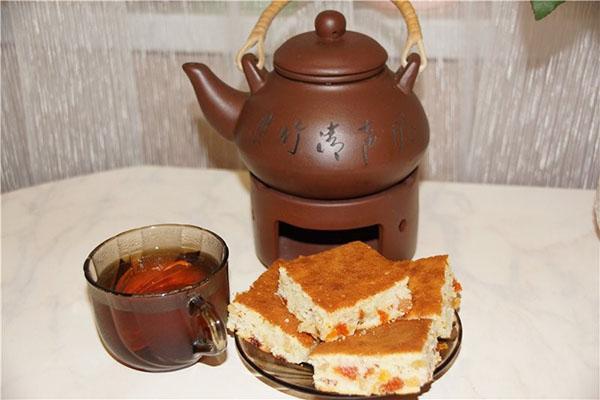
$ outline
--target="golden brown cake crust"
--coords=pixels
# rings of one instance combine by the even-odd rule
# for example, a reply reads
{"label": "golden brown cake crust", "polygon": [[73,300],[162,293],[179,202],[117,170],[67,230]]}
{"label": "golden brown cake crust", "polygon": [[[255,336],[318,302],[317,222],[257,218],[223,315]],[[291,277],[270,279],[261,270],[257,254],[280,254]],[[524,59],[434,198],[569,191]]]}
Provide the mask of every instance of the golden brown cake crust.
{"label": "golden brown cake crust", "polygon": [[408,286],[412,294],[412,308],[404,318],[427,318],[441,315],[443,302],[442,291],[445,281],[445,273],[447,265],[447,255],[439,255],[408,262],[402,261],[396,263],[395,267],[407,271],[409,278]]}
{"label": "golden brown cake crust", "polygon": [[312,351],[311,356],[334,354],[361,355],[382,355],[415,352],[421,352],[427,340],[431,326],[432,320],[421,319],[419,320],[399,320],[371,329],[357,333],[342,340],[331,342],[322,342]]}
{"label": "golden brown cake crust", "polygon": [[240,303],[262,315],[266,320],[279,327],[285,332],[295,337],[307,347],[313,345],[316,341],[308,334],[298,332],[299,321],[295,316],[288,311],[281,298],[276,294],[279,276],[278,269],[278,265],[279,261],[277,261],[253,283],[248,291],[240,293],[236,296],[234,302]]}
{"label": "golden brown cake crust", "polygon": [[360,300],[367,298],[387,289],[407,277],[407,271],[400,268],[394,268],[392,263],[365,243],[356,241],[310,256],[301,256],[296,259],[282,263],[288,274],[317,305],[330,312],[346,307],[350,307]]}

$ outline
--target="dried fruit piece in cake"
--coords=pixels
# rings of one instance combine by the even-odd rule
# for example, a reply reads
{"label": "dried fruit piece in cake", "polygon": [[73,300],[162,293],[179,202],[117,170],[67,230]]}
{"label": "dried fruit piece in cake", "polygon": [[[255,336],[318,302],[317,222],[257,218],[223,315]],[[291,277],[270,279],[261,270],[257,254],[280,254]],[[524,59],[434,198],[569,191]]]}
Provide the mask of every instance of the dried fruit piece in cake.
{"label": "dried fruit piece in cake", "polygon": [[396,263],[396,267],[405,271],[409,276],[409,288],[412,294],[412,308],[404,318],[409,319],[420,319],[425,318],[433,320],[433,330],[438,337],[445,338],[450,337],[455,317],[455,310],[460,306],[460,299],[459,294],[462,288],[454,276],[449,264],[447,255],[441,255],[410,261],[401,261]]}
{"label": "dried fruit piece in cake", "polygon": [[314,386],[319,390],[344,394],[375,395],[418,393],[423,385],[432,380],[434,369],[440,357],[436,349],[437,340],[432,328],[432,320],[406,320],[402,319],[365,331],[358,332],[354,335],[338,341],[320,343],[310,355],[309,362],[314,368]]}
{"label": "dried fruit piece in cake", "polygon": [[278,262],[276,262],[256,280],[248,291],[238,294],[228,308],[229,314],[227,328],[246,340],[263,350],[292,363],[306,362],[309,353],[316,344],[316,340],[308,334],[299,332],[298,327],[299,321],[289,312],[276,292],[278,283]]}
{"label": "dried fruit piece in cake", "polygon": [[332,341],[352,334],[357,330],[366,329],[384,324],[404,315],[411,307],[411,296],[408,286],[407,271],[395,267],[393,263],[382,256],[369,246],[361,242],[353,242],[313,255],[280,263],[278,294],[286,301],[287,307],[300,321],[299,329],[325,341]]}

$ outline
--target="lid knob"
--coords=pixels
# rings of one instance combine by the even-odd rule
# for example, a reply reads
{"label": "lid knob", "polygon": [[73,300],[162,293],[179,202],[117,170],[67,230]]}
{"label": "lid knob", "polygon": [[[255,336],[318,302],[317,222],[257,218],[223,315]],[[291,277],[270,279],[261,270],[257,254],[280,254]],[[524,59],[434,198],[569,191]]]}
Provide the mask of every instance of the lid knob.
{"label": "lid knob", "polygon": [[340,12],[332,10],[327,10],[318,14],[315,20],[315,28],[318,36],[325,39],[336,39],[342,36],[346,31],[346,21],[344,16]]}

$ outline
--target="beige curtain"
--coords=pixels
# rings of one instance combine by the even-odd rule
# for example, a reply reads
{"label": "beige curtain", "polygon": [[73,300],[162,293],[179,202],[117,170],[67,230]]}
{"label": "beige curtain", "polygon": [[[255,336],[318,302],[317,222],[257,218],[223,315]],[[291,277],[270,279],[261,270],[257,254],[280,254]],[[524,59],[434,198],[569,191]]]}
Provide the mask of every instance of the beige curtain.
{"label": "beige curtain", "polygon": [[[243,168],[233,145],[216,134],[206,123],[180,66],[187,61],[205,62],[226,82],[243,89],[247,87],[232,60],[266,2],[1,2],[1,93],[2,97],[1,138],[2,192],[9,191],[39,183],[108,169],[145,164],[194,167]],[[591,188],[596,186],[600,173],[600,3],[566,2],[545,20],[535,22],[528,2],[416,2],[430,59],[429,67],[419,78],[416,89],[428,114],[431,128],[431,142],[423,170],[425,179],[453,181]],[[331,7],[346,14],[349,29],[371,34],[390,52],[390,68],[397,69],[399,52],[405,37],[405,28],[397,11],[386,2],[336,2],[293,2],[273,23],[266,42],[270,54],[289,36],[311,29],[317,12]]]}

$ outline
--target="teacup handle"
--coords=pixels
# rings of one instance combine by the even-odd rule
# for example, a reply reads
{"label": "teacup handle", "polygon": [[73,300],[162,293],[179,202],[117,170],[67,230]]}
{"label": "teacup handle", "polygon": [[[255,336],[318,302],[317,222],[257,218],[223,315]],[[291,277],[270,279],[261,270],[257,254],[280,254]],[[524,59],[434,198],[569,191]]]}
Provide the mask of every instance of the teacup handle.
{"label": "teacup handle", "polygon": [[201,318],[205,323],[205,325],[193,343],[194,353],[201,356],[215,356],[220,354],[226,349],[227,343],[227,338],[225,325],[214,309],[213,305],[200,296],[195,296],[189,302],[189,308],[190,316],[194,318]]}
{"label": "teacup handle", "polygon": [[[240,71],[243,71],[242,58],[247,51],[256,46],[258,55],[257,67],[260,71],[264,66],[265,60],[265,54],[264,43],[267,31],[272,21],[279,12],[288,4],[290,0],[279,0],[277,1],[272,1],[269,5],[262,13],[243,46],[238,52],[236,56],[236,63]],[[409,0],[390,0],[401,13],[407,26],[408,35],[401,56],[401,63],[402,67],[406,68],[408,64],[408,57],[411,49],[416,45],[421,59],[419,71],[423,71],[427,65],[427,59],[420,24],[414,8]]]}

